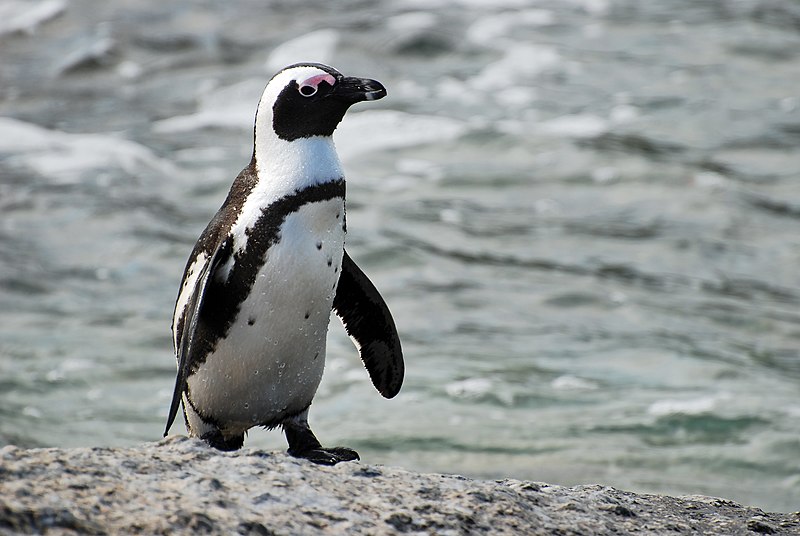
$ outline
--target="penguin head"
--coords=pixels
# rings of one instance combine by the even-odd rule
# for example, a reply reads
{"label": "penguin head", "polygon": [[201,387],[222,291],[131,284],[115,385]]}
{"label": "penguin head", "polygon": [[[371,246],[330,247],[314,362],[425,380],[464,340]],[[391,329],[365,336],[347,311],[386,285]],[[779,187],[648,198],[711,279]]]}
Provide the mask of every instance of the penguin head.
{"label": "penguin head", "polygon": [[383,85],[375,80],[344,76],[336,70],[326,65],[315,63],[303,63],[288,66],[275,75],[268,83],[262,95],[256,116],[256,138],[271,134],[282,140],[289,142],[299,139],[318,136],[327,137],[331,136],[349,107],[357,102],[381,99],[387,94]]}

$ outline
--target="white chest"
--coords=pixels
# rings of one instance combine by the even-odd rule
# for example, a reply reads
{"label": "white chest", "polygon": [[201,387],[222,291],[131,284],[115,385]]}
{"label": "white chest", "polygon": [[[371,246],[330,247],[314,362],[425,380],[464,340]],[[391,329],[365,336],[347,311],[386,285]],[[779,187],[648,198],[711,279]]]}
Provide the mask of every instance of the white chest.
{"label": "white chest", "polygon": [[250,293],[241,305],[237,317],[225,338],[218,341],[216,348],[188,381],[193,404],[201,411],[224,423],[236,423],[243,429],[277,419],[283,415],[300,411],[310,403],[320,382],[324,367],[326,334],[342,261],[344,241],[344,200],[340,197],[303,205],[284,219],[277,241],[268,250]]}

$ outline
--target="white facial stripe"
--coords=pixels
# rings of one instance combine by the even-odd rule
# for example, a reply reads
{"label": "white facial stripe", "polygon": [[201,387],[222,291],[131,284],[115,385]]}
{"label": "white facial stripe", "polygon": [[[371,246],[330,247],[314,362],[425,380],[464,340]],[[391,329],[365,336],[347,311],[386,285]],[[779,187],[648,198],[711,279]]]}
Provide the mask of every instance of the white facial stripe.
{"label": "white facial stripe", "polygon": [[[259,104],[256,121],[256,128],[258,129],[260,123],[272,130],[272,108],[277,98],[286,86],[295,80],[300,86],[302,81],[310,80],[321,76],[320,80],[329,77],[334,78],[328,73],[318,68],[310,66],[301,66],[284,70],[273,77],[267,85],[261,97]],[[319,85],[319,81],[315,84]]]}

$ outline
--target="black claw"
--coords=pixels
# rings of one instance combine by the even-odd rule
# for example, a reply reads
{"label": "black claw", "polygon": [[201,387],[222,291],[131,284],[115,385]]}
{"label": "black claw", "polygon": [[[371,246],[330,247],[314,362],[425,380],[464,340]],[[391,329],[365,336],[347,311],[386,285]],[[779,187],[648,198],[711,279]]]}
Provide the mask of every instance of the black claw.
{"label": "black claw", "polygon": [[333,466],[341,462],[359,460],[360,458],[357,452],[351,449],[345,447],[321,448],[312,449],[298,452],[291,449],[287,452],[293,457],[306,459],[316,464]]}
{"label": "black claw", "polygon": [[351,461],[360,460],[360,456],[355,450],[345,447],[334,447],[327,450],[335,454],[342,461]]}

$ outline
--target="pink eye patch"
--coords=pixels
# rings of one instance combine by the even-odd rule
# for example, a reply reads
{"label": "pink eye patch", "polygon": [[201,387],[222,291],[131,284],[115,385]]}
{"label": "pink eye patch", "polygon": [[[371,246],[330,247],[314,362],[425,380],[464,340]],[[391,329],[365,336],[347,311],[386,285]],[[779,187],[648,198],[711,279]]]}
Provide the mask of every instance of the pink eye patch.
{"label": "pink eye patch", "polygon": [[303,96],[310,96],[315,94],[318,90],[319,83],[326,82],[332,87],[336,81],[335,77],[329,74],[319,74],[321,75],[316,75],[305,80],[299,84],[299,90]]}

